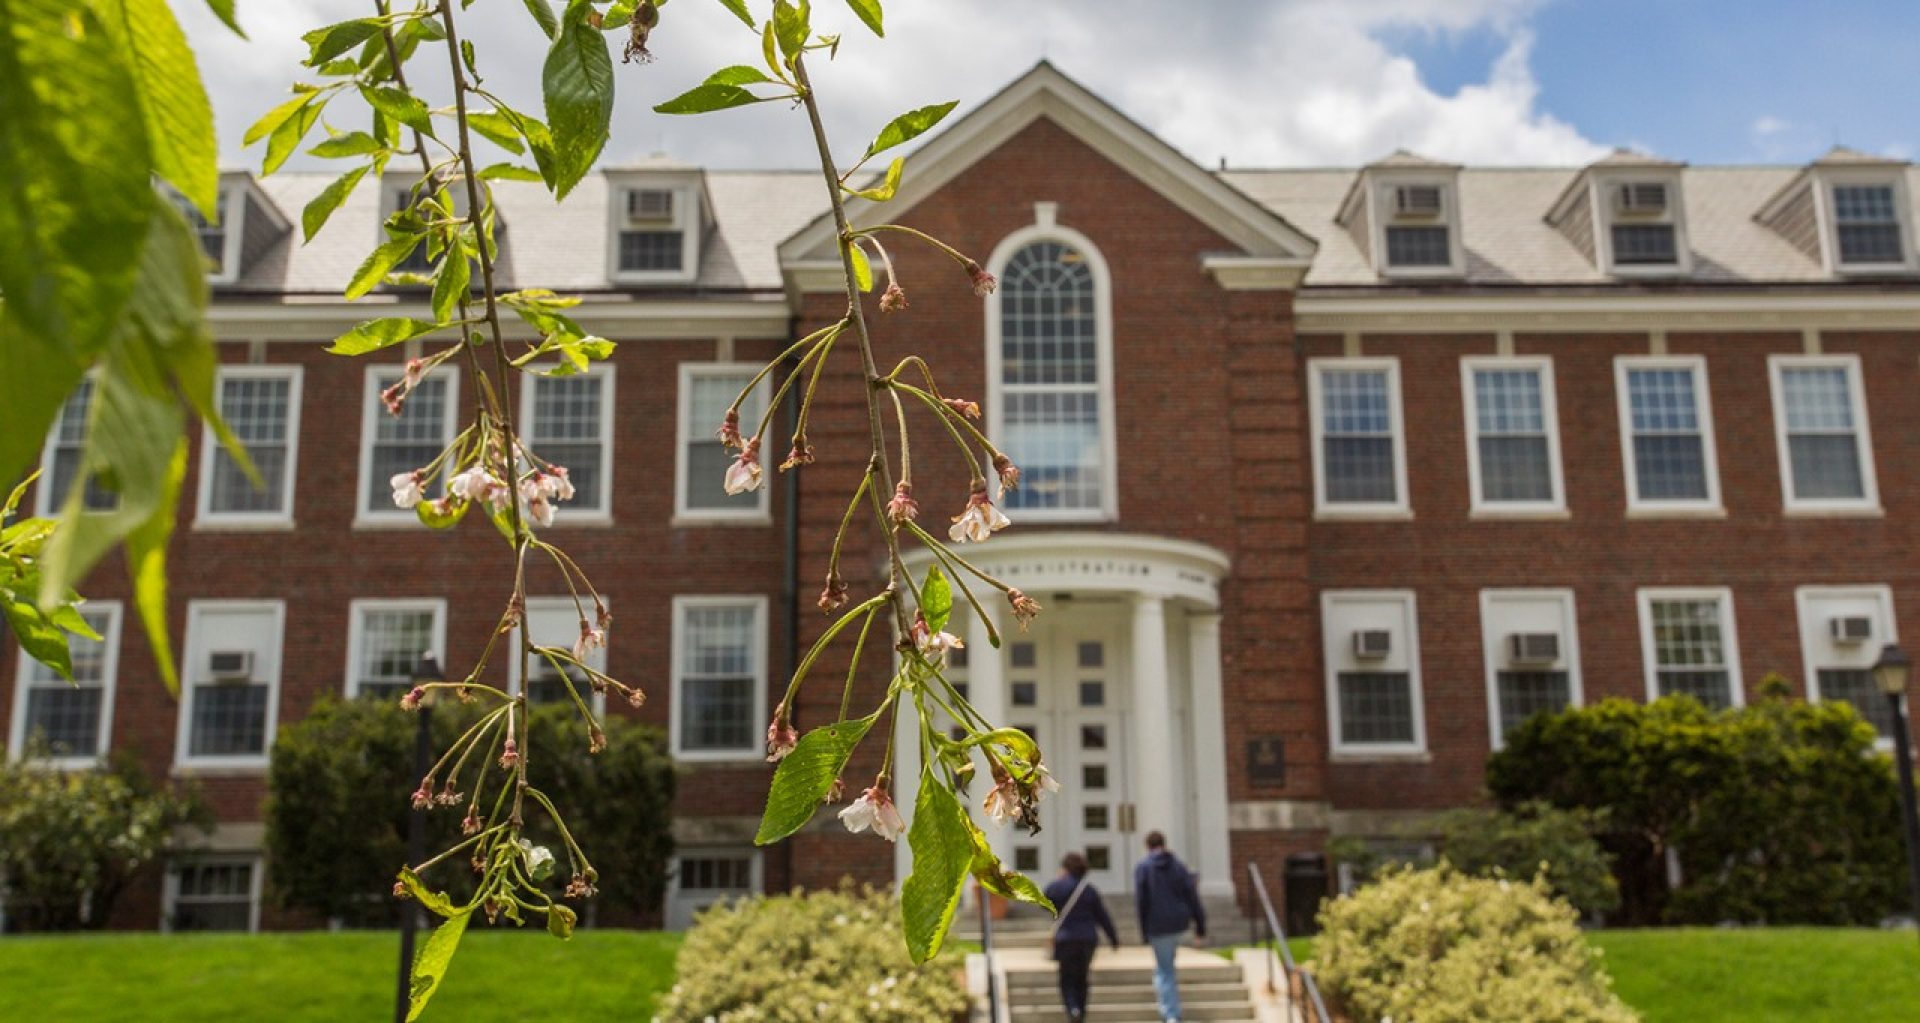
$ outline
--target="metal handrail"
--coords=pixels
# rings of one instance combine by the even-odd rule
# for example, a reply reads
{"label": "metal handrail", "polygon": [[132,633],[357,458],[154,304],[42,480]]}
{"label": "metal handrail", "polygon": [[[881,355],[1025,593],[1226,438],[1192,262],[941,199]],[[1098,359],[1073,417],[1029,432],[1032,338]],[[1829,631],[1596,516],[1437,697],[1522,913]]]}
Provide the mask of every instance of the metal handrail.
{"label": "metal handrail", "polygon": [[999,1023],[1000,1017],[997,979],[995,973],[991,915],[988,893],[985,888],[976,884],[975,891],[980,920],[981,939],[986,977],[987,1023]]}
{"label": "metal handrail", "polygon": [[[1268,991],[1273,992],[1277,990],[1273,973],[1276,960],[1283,971],[1287,984],[1287,995],[1290,1001],[1296,981],[1306,996],[1307,1008],[1311,1010],[1312,1016],[1308,1023],[1332,1023],[1332,1018],[1311,971],[1299,966],[1295,961],[1288,946],[1285,932],[1280,922],[1257,864],[1250,862],[1246,866],[1264,916],[1264,925],[1267,937],[1255,943],[1273,945],[1268,962]],[[1256,917],[1256,927],[1260,926],[1262,917]]]}

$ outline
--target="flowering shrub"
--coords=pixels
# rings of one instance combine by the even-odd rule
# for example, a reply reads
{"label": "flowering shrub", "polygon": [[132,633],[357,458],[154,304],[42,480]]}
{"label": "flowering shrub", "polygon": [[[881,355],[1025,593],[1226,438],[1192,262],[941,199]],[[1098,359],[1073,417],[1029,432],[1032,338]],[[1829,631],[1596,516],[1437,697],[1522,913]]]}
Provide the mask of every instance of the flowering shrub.
{"label": "flowering shrub", "polygon": [[[1472,876],[1517,879],[1543,877],[1554,895],[1565,899],[1584,914],[1606,913],[1619,906],[1619,888],[1610,870],[1612,859],[1592,836],[1605,822],[1605,813],[1562,809],[1541,801],[1527,801],[1509,810],[1474,807],[1446,811],[1407,829],[1410,835],[1437,837],[1439,857],[1459,871]],[[1431,866],[1431,862],[1410,862],[1349,837],[1329,843],[1335,857],[1365,879],[1393,866]]]}
{"label": "flowering shrub", "polygon": [[1585,943],[1571,906],[1552,897],[1543,881],[1526,884],[1498,879],[1472,878],[1444,866],[1435,869],[1390,871],[1373,884],[1326,904],[1319,917],[1323,932],[1314,945],[1317,975],[1335,1008],[1355,1020],[1391,1020],[1400,1023],[1483,1023],[1495,1020],[1551,1020],[1560,1023],[1625,1023],[1639,1018],[1613,995],[1599,961],[1600,953]]}
{"label": "flowering shrub", "polygon": [[771,898],[757,897],[717,906],[701,914],[678,954],[678,981],[655,1016],[659,1023],[942,1023],[963,1018],[968,1004],[957,960],[949,955],[916,970],[901,941],[895,905],[885,895],[848,888]]}

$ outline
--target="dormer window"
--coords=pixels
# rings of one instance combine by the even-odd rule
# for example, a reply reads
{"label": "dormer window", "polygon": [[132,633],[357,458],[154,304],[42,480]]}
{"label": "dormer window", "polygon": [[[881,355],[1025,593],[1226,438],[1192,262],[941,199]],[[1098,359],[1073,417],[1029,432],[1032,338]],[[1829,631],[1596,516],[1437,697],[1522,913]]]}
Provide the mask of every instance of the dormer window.
{"label": "dormer window", "polygon": [[[169,196],[196,233],[207,261],[207,271],[210,278],[220,279],[228,277],[227,241],[228,235],[222,223],[209,221],[194,203],[176,193],[169,192]],[[223,188],[217,198],[217,209],[221,215],[221,221],[226,221],[232,194]]]}
{"label": "dormer window", "polygon": [[1843,267],[1880,267],[1905,265],[1907,259],[1896,197],[1896,190],[1892,183],[1879,184],[1835,184],[1832,189],[1832,206],[1838,262]]}
{"label": "dormer window", "polygon": [[1837,146],[1799,172],[1757,211],[1755,219],[1781,236],[1831,274],[1910,274],[1920,271],[1920,255],[1915,249],[1907,220],[1912,209],[1906,162]]}
{"label": "dormer window", "polygon": [[1669,189],[1666,183],[1657,181],[1627,181],[1613,185],[1610,190],[1612,220],[1610,231],[1612,261],[1616,267],[1675,267],[1680,259]]}
{"label": "dormer window", "polygon": [[1464,269],[1457,181],[1459,168],[1400,150],[1361,169],[1342,203],[1336,221],[1349,230],[1378,273],[1387,277],[1457,277]]}
{"label": "dormer window", "polygon": [[618,233],[618,270],[622,273],[679,273],[684,270],[685,234],[677,215],[681,206],[678,191],[664,188],[634,188],[625,191],[625,225]]}
{"label": "dormer window", "polygon": [[1621,148],[1575,174],[1545,217],[1600,272],[1617,276],[1678,276],[1692,271],[1682,187],[1685,165]]}
{"label": "dormer window", "polygon": [[1390,188],[1392,216],[1383,229],[1388,269],[1415,268],[1445,268],[1452,265],[1450,231],[1447,221],[1443,186],[1436,184],[1407,184]]}
{"label": "dormer window", "polygon": [[245,172],[228,172],[221,175],[216,198],[215,218],[209,219],[189,200],[166,185],[159,185],[161,192],[180,212],[195,233],[205,257],[208,284],[218,286],[235,285],[256,260],[289,232],[291,225],[275,206]]}
{"label": "dormer window", "polygon": [[608,205],[612,240],[609,255],[609,277],[617,283],[690,284],[698,274],[703,230],[708,220],[702,177],[695,169],[655,170],[650,167],[644,171],[614,172]]}

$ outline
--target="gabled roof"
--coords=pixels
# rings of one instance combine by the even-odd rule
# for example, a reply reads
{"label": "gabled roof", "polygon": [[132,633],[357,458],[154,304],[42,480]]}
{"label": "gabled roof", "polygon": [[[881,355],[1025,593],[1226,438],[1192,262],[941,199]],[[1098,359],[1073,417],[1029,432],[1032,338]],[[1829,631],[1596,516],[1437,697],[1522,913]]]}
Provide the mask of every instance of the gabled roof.
{"label": "gabled roof", "polygon": [[1842,145],[1837,144],[1824,154],[1799,170],[1761,205],[1755,215],[1757,220],[1768,220],[1777,214],[1783,206],[1795,197],[1814,172],[1820,170],[1842,170],[1850,168],[1877,168],[1896,172],[1912,165],[1909,161],[1867,153]]}
{"label": "gabled roof", "polygon": [[1906,166],[1910,161],[1863,152],[1841,145],[1835,145],[1827,152],[1813,162],[1812,166]]}
{"label": "gabled roof", "polygon": [[1570,205],[1583,199],[1592,173],[1596,171],[1625,170],[1637,169],[1664,172],[1677,172],[1687,167],[1684,163],[1621,147],[1617,147],[1605,156],[1589,164],[1571,179],[1552,205],[1546,215],[1547,221],[1559,223],[1566,214]]}
{"label": "gabled roof", "polygon": [[1353,176],[1351,184],[1341,202],[1337,223],[1347,224],[1355,213],[1362,194],[1361,186],[1371,172],[1382,171],[1418,171],[1429,172],[1435,175],[1453,175],[1462,169],[1461,165],[1438,161],[1399,147],[1385,157],[1363,166]]}
{"label": "gabled roof", "polygon": [[[1239,247],[1245,255],[1307,263],[1319,244],[1275,211],[1260,204],[1199,165],[1044,60],[989,99],[940,131],[907,158],[902,186],[883,211],[872,201],[852,197],[845,206],[849,220],[857,226],[903,214],[1031,123],[1046,117]],[[833,258],[834,230],[830,212],[825,212],[778,247],[782,265]]]}

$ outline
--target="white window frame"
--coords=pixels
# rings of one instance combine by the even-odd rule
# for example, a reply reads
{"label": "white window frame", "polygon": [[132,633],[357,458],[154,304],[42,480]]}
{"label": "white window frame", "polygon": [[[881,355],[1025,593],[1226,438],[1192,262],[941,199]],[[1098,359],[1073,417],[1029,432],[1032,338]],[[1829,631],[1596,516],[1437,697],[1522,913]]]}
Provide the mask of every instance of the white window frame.
{"label": "white window frame", "polygon": [[[44,762],[55,770],[77,770],[98,766],[104,762],[112,747],[112,720],[116,691],[124,607],[121,602],[112,600],[90,600],[80,606],[81,612],[100,611],[108,614],[107,627],[100,630],[104,645],[101,683],[101,707],[95,756],[54,757]],[[9,760],[18,761],[24,756],[27,738],[26,721],[29,691],[37,685],[69,686],[64,680],[49,684],[30,681],[33,669],[38,663],[21,648],[18,656],[8,742]]]}
{"label": "white window frame", "polygon": [[[396,508],[388,501],[375,511],[365,506],[373,457],[373,448],[378,419],[387,414],[380,398],[382,373],[395,374],[404,372],[404,364],[369,364],[364,371],[361,426],[356,483],[352,497],[355,512],[353,522],[354,528],[408,526],[423,528],[415,511]],[[458,431],[462,409],[459,366],[444,364],[434,370],[430,379],[444,379],[448,397],[443,415],[443,444],[451,441]],[[449,475],[451,467],[443,467],[443,475]]]}
{"label": "white window frame", "polygon": [[[1398,278],[1441,278],[1462,276],[1465,264],[1458,191],[1454,175],[1437,176],[1423,173],[1403,174],[1376,172],[1370,172],[1373,182],[1369,192],[1371,205],[1369,221],[1376,271],[1383,276]],[[1449,260],[1446,265],[1422,266],[1395,266],[1389,260],[1386,230],[1389,226],[1430,227],[1446,227],[1448,234]],[[1429,220],[1398,222],[1394,208],[1396,188],[1407,187],[1439,187],[1441,194],[1441,214]]]}
{"label": "white window frame", "polygon": [[[1467,443],[1471,514],[1476,517],[1563,517],[1567,509],[1562,463],[1555,377],[1552,357],[1546,356],[1475,356],[1461,358],[1461,379]],[[1477,398],[1474,375],[1480,370],[1495,371],[1532,370],[1537,374],[1541,393],[1551,495],[1547,501],[1494,501],[1486,499],[1483,490]]]}
{"label": "white window frame", "polygon": [[670,754],[677,760],[695,762],[757,761],[764,756],[759,734],[750,734],[748,743],[734,749],[714,750],[686,750],[682,744],[683,719],[684,665],[682,658],[687,611],[692,608],[750,606],[753,611],[751,649],[755,667],[752,706],[758,712],[765,713],[768,695],[768,597],[761,594],[676,595],[672,600],[672,630],[669,655],[671,659],[670,734]]}
{"label": "white window frame", "polygon": [[213,510],[210,506],[213,473],[219,442],[210,425],[203,426],[200,448],[195,521],[196,528],[290,528],[294,521],[294,501],[298,471],[299,439],[304,368],[296,365],[224,365],[217,370],[215,385],[215,402],[220,400],[223,382],[232,379],[283,379],[288,381],[287,452],[286,468],[280,494],[282,510],[277,512],[230,512]]}
{"label": "white window frame", "polygon": [[245,864],[250,865],[249,922],[247,933],[259,933],[264,886],[265,857],[258,854],[209,852],[205,853],[187,852],[169,859],[163,872],[163,900],[160,924],[161,933],[173,933],[172,924],[180,895],[178,870],[180,866],[216,863]]}
{"label": "white window frame", "polygon": [[[1827,355],[1773,355],[1767,360],[1783,503],[1786,514],[1882,514],[1861,362],[1857,354]],[[1855,448],[1862,475],[1862,496],[1858,498],[1800,498],[1796,496],[1792,462],[1788,439],[1788,422],[1785,402],[1784,371],[1790,369],[1841,369],[1845,372],[1854,421]]]}
{"label": "white window frame", "polygon": [[385,611],[408,612],[430,612],[433,616],[431,652],[437,659],[446,657],[447,599],[429,597],[425,598],[355,598],[349,602],[349,634],[343,684],[343,690],[348,700],[360,697],[359,670],[365,645],[364,615],[369,612]]}
{"label": "white window frame", "polygon": [[[1099,248],[1085,234],[1053,222],[1051,208],[1036,209],[1038,222],[1006,235],[992,251],[987,265],[996,276],[1004,276],[1005,265],[1017,254],[1033,244],[1053,242],[1072,248],[1086,259],[1095,289],[1095,367],[1101,453],[1100,505],[1096,508],[1021,508],[1012,513],[1022,522],[1084,523],[1117,521],[1119,472],[1114,381],[1112,282],[1109,266]],[[1003,438],[1005,431],[1005,392],[1001,288],[983,298],[986,341],[986,423],[988,437]],[[1018,464],[1020,451],[1006,452]]]}
{"label": "white window frame", "polygon": [[[190,601],[187,608],[186,639],[183,645],[180,669],[181,691],[176,719],[176,739],[174,762],[175,770],[228,769],[250,773],[267,769],[276,735],[284,669],[286,602],[279,599],[212,599]],[[258,681],[268,686],[262,752],[257,755],[223,756],[195,756],[190,754],[194,691],[199,687],[194,681],[194,664],[207,652],[203,639],[201,620],[209,613],[267,610],[274,616],[273,670]]]}
{"label": "white window frame", "polygon": [[[1419,639],[1419,623],[1416,593],[1411,590],[1328,590],[1321,593],[1321,620],[1324,691],[1327,702],[1329,729],[1329,748],[1334,759],[1350,761],[1426,758],[1428,751]],[[1343,741],[1338,682],[1342,666],[1334,654],[1350,641],[1350,630],[1333,628],[1338,608],[1344,604],[1380,605],[1395,604],[1400,607],[1403,629],[1395,631],[1396,639],[1404,639],[1406,671],[1409,679],[1414,739],[1407,743],[1348,743]]]}
{"label": "white window frame", "polygon": [[[599,463],[596,467],[601,483],[601,506],[595,507],[570,501],[557,504],[556,526],[611,525],[612,519],[614,421],[616,417],[616,392],[615,367],[603,361],[591,365],[586,371],[555,379],[578,379],[584,377],[595,381],[601,390],[601,412],[598,442],[601,447]],[[540,454],[539,439],[531,435],[534,419],[535,391],[546,377],[528,375],[521,388],[519,416],[524,440],[536,454]]]}
{"label": "white window frame", "polygon": [[1657,661],[1652,614],[1652,606],[1655,602],[1713,600],[1718,602],[1723,647],[1726,652],[1726,664],[1730,693],[1730,707],[1745,706],[1745,696],[1738,635],[1732,590],[1727,587],[1661,587],[1640,589],[1636,591],[1646,699],[1649,703],[1659,698],[1659,665]]}
{"label": "white window frame", "polygon": [[1495,751],[1504,747],[1498,680],[1499,672],[1507,666],[1504,647],[1510,634],[1523,630],[1514,626],[1514,619],[1527,613],[1503,613],[1503,605],[1555,605],[1560,618],[1558,630],[1561,646],[1560,666],[1543,670],[1563,670],[1568,674],[1569,707],[1584,707],[1584,693],[1581,668],[1575,592],[1567,588],[1491,588],[1481,590],[1479,595],[1490,745]]}
{"label": "white window frame", "polygon": [[[705,220],[704,193],[699,172],[657,178],[652,175],[608,173],[608,227],[607,272],[609,281],[619,284],[660,284],[689,283],[697,279],[702,252],[701,243]],[[680,270],[622,270],[620,266],[620,234],[626,227],[627,193],[653,190],[675,192],[673,223],[669,229],[679,231],[682,239],[682,266]]]}
{"label": "white window frame", "polygon": [[696,898],[688,895],[681,885],[683,862],[688,859],[709,859],[723,857],[739,857],[743,852],[750,861],[750,889],[743,890],[740,894],[754,894],[763,892],[765,887],[763,849],[750,846],[702,845],[676,850],[671,862],[671,881],[666,901],[667,924],[669,928],[690,924],[692,916],[699,911],[717,903],[718,899],[731,898],[733,893],[724,893],[715,898]]}
{"label": "white window frame", "polygon": [[[34,484],[33,507],[35,517],[54,518],[60,515],[66,495],[55,492],[51,486],[54,477],[53,461],[60,420],[74,392],[70,391],[55,410],[53,423],[43,443],[38,466],[41,474]],[[82,458],[80,471],[84,477],[86,470],[84,457],[86,442],[90,437],[93,413],[91,403],[100,399],[101,377],[97,370],[91,370],[82,378],[94,388],[88,402],[88,434],[83,436],[80,446]],[[82,514],[109,514],[118,509],[119,495],[115,493],[116,505],[111,509],[88,509],[82,504]]]}
{"label": "white window frame", "polygon": [[[1861,275],[1908,274],[1920,271],[1920,255],[1916,251],[1911,196],[1907,188],[1906,175],[1900,170],[1890,171],[1884,168],[1842,168],[1828,167],[1819,169],[1813,177],[1816,211],[1821,233],[1823,258],[1829,273],[1838,276]],[[1901,259],[1897,261],[1872,263],[1843,262],[1839,239],[1839,227],[1833,194],[1835,186],[1848,187],[1891,187],[1893,194],[1896,218],[1900,228]]]}
{"label": "white window frame", "polygon": [[[738,362],[684,362],[679,365],[679,375],[675,433],[674,524],[720,524],[763,525],[771,523],[771,500],[774,452],[780,447],[776,438],[765,438],[760,451],[764,484],[753,493],[753,501],[740,500],[738,508],[697,509],[688,507],[686,496],[689,473],[688,445],[696,439],[708,440],[720,424],[705,425],[690,423],[694,380],[701,377],[743,376],[750,378],[762,368],[762,364]],[[759,425],[744,414],[740,425],[743,438],[751,434]],[[771,374],[754,388],[771,401],[772,378]],[[776,434],[783,413],[776,409],[768,428]]]}
{"label": "white window frame", "polygon": [[[1408,519],[1413,517],[1408,489],[1406,436],[1398,357],[1327,357],[1309,359],[1307,363],[1311,456],[1314,492],[1314,514],[1317,519]],[[1327,497],[1324,439],[1324,401],[1322,379],[1324,372],[1385,371],[1387,380],[1396,500],[1392,502],[1332,502]]]}
{"label": "white window frame", "polygon": [[[219,272],[207,271],[205,278],[210,287],[236,284],[240,275],[240,263],[243,252],[247,196],[245,187],[223,182],[218,187],[216,202],[216,226],[222,233],[221,265]],[[201,248],[197,230],[189,219],[188,228],[194,231],[196,251]],[[191,205],[182,195],[179,201]]]}
{"label": "white window frame", "polygon": [[[1673,277],[1691,275],[1693,266],[1686,220],[1682,175],[1678,169],[1640,168],[1609,173],[1595,173],[1591,176],[1590,195],[1596,262],[1605,272],[1618,277]],[[1611,231],[1617,222],[1624,224],[1664,224],[1673,226],[1676,260],[1670,264],[1618,264],[1614,257]],[[1617,221],[1612,195],[1622,184],[1663,184],[1667,188],[1668,208],[1662,217],[1643,220],[1637,219]]]}
{"label": "white window frame", "polygon": [[[1891,587],[1883,584],[1811,585],[1797,587],[1795,591],[1796,614],[1799,630],[1805,690],[1809,703],[1826,699],[1820,688],[1818,675],[1821,667],[1871,668],[1884,645],[1898,643],[1898,620],[1894,613]],[[1829,614],[1823,613],[1836,601],[1869,601],[1875,606],[1874,619],[1875,633],[1859,650],[1858,664],[1841,665],[1822,655],[1822,645],[1832,645],[1826,641]],[[1878,736],[1875,747],[1885,750],[1893,749],[1892,737]]]}
{"label": "white window frame", "polygon": [[[577,616],[578,608],[572,596],[527,596],[520,626],[516,625],[511,633],[511,645],[507,648],[515,654],[506,658],[508,669],[508,693],[516,696],[522,693],[521,660],[518,654],[521,632],[530,616],[556,610],[562,611],[569,617]],[[586,660],[590,666],[606,674],[612,674],[607,670],[608,648],[603,646],[588,652]],[[584,695],[597,714],[603,714],[606,703],[606,693],[589,691]],[[595,613],[591,598],[581,598],[589,616]],[[571,644],[549,643],[545,645],[571,646]],[[541,642],[541,637],[535,637],[535,643]],[[602,594],[602,604],[607,602]]]}
{"label": "white window frame", "polygon": [[[1628,517],[1724,517],[1717,460],[1717,444],[1706,357],[1698,355],[1617,356],[1614,361],[1616,393]],[[1643,499],[1640,495],[1633,441],[1634,437],[1629,382],[1630,370],[1688,369],[1693,373],[1703,453],[1703,468],[1707,493],[1705,499]]]}

